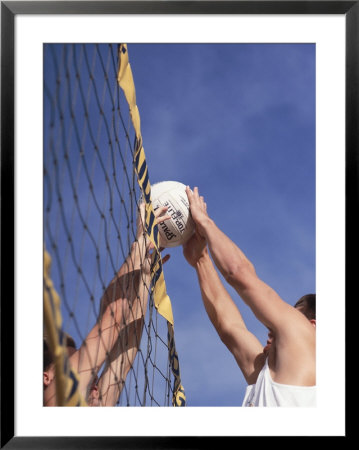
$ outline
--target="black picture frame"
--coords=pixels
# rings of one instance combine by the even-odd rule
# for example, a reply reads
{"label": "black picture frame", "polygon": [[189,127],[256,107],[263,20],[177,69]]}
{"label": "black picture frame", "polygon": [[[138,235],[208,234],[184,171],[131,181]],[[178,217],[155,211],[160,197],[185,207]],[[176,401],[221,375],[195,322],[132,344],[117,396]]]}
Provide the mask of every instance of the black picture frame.
{"label": "black picture frame", "polygon": [[[15,186],[14,159],[14,125],[15,111],[14,106],[15,16],[19,14],[226,14],[326,14],[345,15],[346,25],[346,175],[345,223],[346,277],[345,283],[346,299],[354,289],[355,271],[355,251],[358,241],[358,222],[356,211],[359,190],[358,175],[359,132],[359,1],[254,1],[150,1],[1,1],[1,438],[0,447],[8,449],[65,449],[160,448],[197,448],[216,444],[216,440],[227,440],[223,437],[64,437],[19,437],[14,434],[15,411],[14,398],[14,304],[15,295],[14,250],[16,243],[14,239],[15,220],[14,216]],[[348,425],[345,438],[349,436]]]}

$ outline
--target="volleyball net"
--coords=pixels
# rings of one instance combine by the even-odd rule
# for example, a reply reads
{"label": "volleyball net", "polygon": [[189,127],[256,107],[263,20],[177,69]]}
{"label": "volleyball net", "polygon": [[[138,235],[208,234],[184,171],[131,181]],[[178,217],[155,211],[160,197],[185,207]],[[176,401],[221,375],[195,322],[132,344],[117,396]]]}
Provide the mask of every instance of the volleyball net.
{"label": "volleyball net", "polygon": [[151,188],[143,145],[134,83],[126,44],[45,44],[44,49],[44,185],[44,371],[54,370],[54,394],[50,395],[49,385],[44,388],[44,404],[63,406],[184,406],[186,402],[175,345],[173,314],[165,283],[155,215],[150,198]]}

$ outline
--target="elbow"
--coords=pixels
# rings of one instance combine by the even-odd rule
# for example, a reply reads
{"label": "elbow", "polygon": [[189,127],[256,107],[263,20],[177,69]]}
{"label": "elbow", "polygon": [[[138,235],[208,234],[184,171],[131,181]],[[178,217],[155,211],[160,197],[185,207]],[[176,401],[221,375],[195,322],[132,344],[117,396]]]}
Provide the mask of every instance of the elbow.
{"label": "elbow", "polygon": [[228,340],[229,336],[228,327],[225,322],[221,319],[219,315],[215,310],[209,309],[208,310],[208,305],[206,309],[211,322],[215,329],[220,339],[225,345]]}
{"label": "elbow", "polygon": [[243,262],[234,262],[228,266],[228,268],[223,274],[224,277],[227,283],[234,287],[235,286],[240,288],[245,289],[256,274],[254,266],[248,261]]}
{"label": "elbow", "polygon": [[226,347],[231,348],[231,344],[233,341],[233,332],[237,325],[228,320],[218,320],[216,324],[215,325],[217,333],[222,343],[226,345]]}
{"label": "elbow", "polygon": [[223,329],[219,329],[218,332],[218,334],[222,343],[228,348],[230,348],[231,336],[231,334],[227,331],[229,330]]}
{"label": "elbow", "polygon": [[237,343],[236,342],[235,334],[234,332],[235,328],[236,327],[227,325],[228,326],[224,326],[217,330],[221,341],[227,348],[232,354]]}

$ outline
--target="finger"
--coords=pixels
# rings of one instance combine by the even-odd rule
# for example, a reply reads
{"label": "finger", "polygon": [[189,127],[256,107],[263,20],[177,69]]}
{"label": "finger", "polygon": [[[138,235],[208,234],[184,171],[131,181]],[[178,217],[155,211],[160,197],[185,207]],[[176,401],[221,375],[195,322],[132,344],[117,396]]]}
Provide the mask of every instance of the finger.
{"label": "finger", "polygon": [[163,214],[168,210],[168,206],[161,206],[157,208],[154,212],[156,217],[157,217]]}
{"label": "finger", "polygon": [[187,197],[189,201],[190,202],[191,202],[193,195],[193,193],[189,186],[186,186],[185,192],[186,190]]}
{"label": "finger", "polygon": [[141,202],[139,206],[139,210],[142,215],[145,211],[145,203],[143,202]]}
{"label": "finger", "polygon": [[157,218],[156,219],[156,224],[158,224],[170,219],[171,219],[171,216],[169,215],[165,215],[167,216],[161,216]]}
{"label": "finger", "polygon": [[169,254],[165,255],[162,259],[162,264],[164,264],[170,259],[170,255]]}

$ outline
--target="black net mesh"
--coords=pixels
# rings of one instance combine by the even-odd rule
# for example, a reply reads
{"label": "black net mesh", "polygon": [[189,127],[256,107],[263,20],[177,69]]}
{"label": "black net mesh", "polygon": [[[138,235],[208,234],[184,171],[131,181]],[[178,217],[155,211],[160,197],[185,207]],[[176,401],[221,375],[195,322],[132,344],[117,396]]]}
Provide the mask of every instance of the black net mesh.
{"label": "black net mesh", "polygon": [[[86,376],[86,391],[82,388],[87,401],[91,404],[91,386],[98,394],[100,403],[123,406],[162,406],[171,404],[173,383],[169,362],[166,320],[155,310],[149,280],[137,266],[135,259],[139,257],[141,268],[144,264],[144,250],[138,246],[134,251],[133,244],[136,240],[136,221],[141,201],[141,193],[134,168],[134,148],[135,136],[129,115],[129,107],[117,83],[118,45],[45,44],[44,51],[44,246],[51,257],[51,280],[61,300],[62,330],[74,339],[79,355],[74,368],[79,371],[80,382]],[[109,320],[103,318],[106,308],[110,307]],[[123,299],[121,303],[116,302],[119,292]]]}

